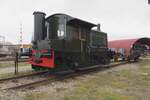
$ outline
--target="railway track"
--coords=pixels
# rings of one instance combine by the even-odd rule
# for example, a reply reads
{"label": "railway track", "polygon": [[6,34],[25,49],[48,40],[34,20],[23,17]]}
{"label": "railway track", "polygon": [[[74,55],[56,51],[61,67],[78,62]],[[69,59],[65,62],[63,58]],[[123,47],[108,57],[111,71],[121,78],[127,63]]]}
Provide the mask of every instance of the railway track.
{"label": "railway track", "polygon": [[[0,89],[2,90],[8,88],[15,87],[23,84],[27,82],[32,82],[32,80],[39,80],[40,78],[43,79],[41,78],[46,77],[46,73],[47,75],[48,71],[41,71],[39,72],[35,72],[31,74],[24,75],[13,77],[6,78],[0,79]],[[36,77],[39,76],[41,77]]]}
{"label": "railway track", "polygon": [[5,88],[2,90],[14,90],[25,89],[29,89],[37,87],[43,85],[49,84],[53,82],[66,80],[67,79],[72,78],[83,75],[91,73],[93,73],[104,70],[111,68],[116,67],[120,65],[127,64],[127,62],[123,62],[123,63],[108,65],[103,65],[105,66],[100,65],[96,65],[91,67],[92,68],[88,68],[84,70],[85,69],[78,69],[75,71],[69,74],[54,74],[56,75],[49,74],[48,77],[40,79],[36,81],[31,82],[26,84],[17,85],[10,87]]}
{"label": "railway track", "polygon": [[47,71],[39,71],[41,72],[37,72],[30,74],[24,75],[13,77],[6,78],[0,79],[0,83],[11,80],[15,80],[16,79],[28,77],[42,74],[49,72]]}

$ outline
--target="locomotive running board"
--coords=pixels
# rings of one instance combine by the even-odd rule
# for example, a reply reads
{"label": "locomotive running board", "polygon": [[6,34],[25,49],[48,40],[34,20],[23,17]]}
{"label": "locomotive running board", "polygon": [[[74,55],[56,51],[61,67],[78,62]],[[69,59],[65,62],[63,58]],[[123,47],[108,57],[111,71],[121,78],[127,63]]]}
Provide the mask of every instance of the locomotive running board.
{"label": "locomotive running board", "polygon": [[106,67],[106,65],[98,64],[100,65],[96,65],[87,67],[82,68],[84,67],[80,68],[75,69],[78,71],[88,70],[98,68]]}
{"label": "locomotive running board", "polygon": [[66,71],[61,71],[54,73],[57,75],[64,75],[75,72],[72,70],[64,70]]}

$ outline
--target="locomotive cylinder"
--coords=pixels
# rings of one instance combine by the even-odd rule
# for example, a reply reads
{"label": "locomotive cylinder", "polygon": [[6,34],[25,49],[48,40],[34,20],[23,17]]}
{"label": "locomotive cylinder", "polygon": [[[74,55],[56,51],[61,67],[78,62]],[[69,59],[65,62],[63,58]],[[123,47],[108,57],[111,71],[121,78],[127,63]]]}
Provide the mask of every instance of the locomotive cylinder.
{"label": "locomotive cylinder", "polygon": [[33,13],[34,17],[34,41],[36,42],[37,41],[44,40],[46,34],[45,29],[45,16],[46,14],[42,12],[35,12]]}

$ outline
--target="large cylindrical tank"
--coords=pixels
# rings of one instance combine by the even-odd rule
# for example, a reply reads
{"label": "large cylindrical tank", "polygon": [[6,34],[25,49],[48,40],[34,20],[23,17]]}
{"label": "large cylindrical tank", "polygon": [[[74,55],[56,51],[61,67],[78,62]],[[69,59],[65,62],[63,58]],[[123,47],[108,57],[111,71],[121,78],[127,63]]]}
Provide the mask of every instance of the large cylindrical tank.
{"label": "large cylindrical tank", "polygon": [[45,16],[46,14],[42,12],[35,12],[33,13],[34,17],[34,41],[43,40],[45,37],[46,32],[45,29]]}

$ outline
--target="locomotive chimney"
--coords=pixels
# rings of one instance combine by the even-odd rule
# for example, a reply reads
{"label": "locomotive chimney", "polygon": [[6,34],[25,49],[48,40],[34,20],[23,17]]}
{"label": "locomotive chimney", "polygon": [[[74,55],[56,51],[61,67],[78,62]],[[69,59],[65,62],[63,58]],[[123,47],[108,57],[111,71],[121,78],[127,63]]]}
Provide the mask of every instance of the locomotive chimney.
{"label": "locomotive chimney", "polygon": [[44,39],[45,29],[45,16],[46,14],[42,12],[35,12],[33,13],[34,17],[34,42],[38,41],[39,40],[43,40]]}
{"label": "locomotive chimney", "polygon": [[97,31],[101,31],[100,26],[100,24],[97,24]]}

